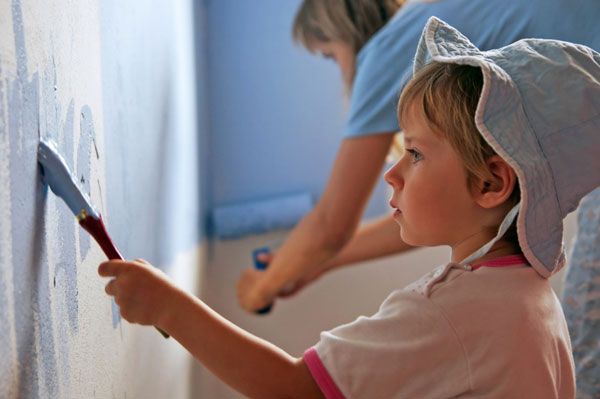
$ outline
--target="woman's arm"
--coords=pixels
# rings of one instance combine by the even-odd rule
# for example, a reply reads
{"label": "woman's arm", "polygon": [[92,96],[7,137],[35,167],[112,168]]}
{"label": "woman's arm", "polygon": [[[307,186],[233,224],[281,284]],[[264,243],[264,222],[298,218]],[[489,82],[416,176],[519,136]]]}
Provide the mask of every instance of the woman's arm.
{"label": "woman's arm", "polygon": [[324,269],[328,270],[382,257],[401,253],[413,248],[413,247],[403,241],[400,236],[400,229],[398,225],[390,215],[388,215],[367,223],[359,228],[356,233],[344,248],[324,265]]}
{"label": "woman's arm", "polygon": [[155,325],[168,333],[181,344],[198,360],[220,379],[246,396],[254,398],[322,398],[322,394],[304,361],[293,357],[277,347],[241,329],[219,315],[197,298],[174,286],[164,274],[144,261],[138,260],[131,262],[113,260],[101,264],[98,271],[101,276],[114,278],[106,285],[106,292],[114,297],[122,316],[130,322],[146,325]]}
{"label": "woman's arm", "polygon": [[[414,248],[403,242],[400,236],[400,231],[398,226],[391,216],[384,216],[359,227],[356,233],[344,248],[335,256],[328,261],[323,263],[320,268],[304,275],[292,285],[290,285],[280,292],[278,296],[283,297],[288,297],[294,295],[302,289],[326,273],[339,268],[357,264],[357,263],[378,258],[401,253]],[[269,263],[276,254],[261,254],[259,259],[265,263]],[[256,274],[261,274],[257,270]]]}
{"label": "woman's arm", "polygon": [[357,228],[367,202],[379,177],[392,141],[394,132],[384,133],[343,140],[323,195],[310,213],[306,215],[292,231],[265,272],[257,274],[250,270],[242,276],[238,285],[238,299],[242,307],[250,312],[260,309],[271,303],[278,294],[287,284],[297,282],[304,276],[319,270],[338,253],[349,242]]}

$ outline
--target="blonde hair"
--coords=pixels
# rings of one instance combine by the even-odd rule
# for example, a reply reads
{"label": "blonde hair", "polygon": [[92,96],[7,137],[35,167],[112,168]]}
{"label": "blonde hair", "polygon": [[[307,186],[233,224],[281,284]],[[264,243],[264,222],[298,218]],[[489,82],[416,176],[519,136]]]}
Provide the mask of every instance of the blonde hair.
{"label": "blonde hair", "polygon": [[403,4],[406,0],[304,0],[297,12],[293,24],[292,35],[295,41],[300,43],[310,51],[314,51],[313,47],[314,41],[339,41],[349,44],[357,54],[364,45],[380,28],[384,26],[393,15]]}
{"label": "blonde hair", "polygon": [[460,156],[468,173],[468,183],[472,184],[477,179],[484,181],[491,179],[490,173],[485,166],[485,161],[495,153],[479,132],[475,123],[475,113],[483,84],[483,77],[480,68],[464,65],[433,62],[422,68],[405,87],[401,95],[398,106],[398,117],[400,121],[405,120],[410,112],[421,112],[434,132],[446,139]]}

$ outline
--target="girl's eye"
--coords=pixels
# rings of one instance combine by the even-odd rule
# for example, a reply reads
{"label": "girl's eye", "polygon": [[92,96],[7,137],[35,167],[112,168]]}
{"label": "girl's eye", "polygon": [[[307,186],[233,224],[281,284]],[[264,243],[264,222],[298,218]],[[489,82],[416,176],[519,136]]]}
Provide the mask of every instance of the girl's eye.
{"label": "girl's eye", "polygon": [[414,149],[409,149],[407,148],[406,150],[410,155],[412,162],[415,163],[423,159],[423,158],[422,154],[418,151]]}

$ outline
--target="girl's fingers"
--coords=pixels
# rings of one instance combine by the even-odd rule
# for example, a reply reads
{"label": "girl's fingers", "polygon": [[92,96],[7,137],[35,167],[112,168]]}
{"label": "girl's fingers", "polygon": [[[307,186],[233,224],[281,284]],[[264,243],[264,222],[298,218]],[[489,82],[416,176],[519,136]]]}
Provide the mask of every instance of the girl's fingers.
{"label": "girl's fingers", "polygon": [[111,260],[103,262],[99,265],[98,272],[100,276],[105,277],[117,277],[121,272],[125,268],[129,268],[137,262],[139,267],[139,263],[145,264],[149,264],[144,260],[140,259],[136,259],[135,262],[128,261],[124,260]]}
{"label": "girl's fingers", "polygon": [[105,292],[109,295],[111,296],[115,296],[116,294],[116,279],[112,279],[106,286],[105,288]]}
{"label": "girl's fingers", "polygon": [[101,263],[98,269],[98,274],[103,277],[107,277],[116,276],[117,274],[117,268],[114,264],[113,262],[107,261],[109,262],[105,262]]}

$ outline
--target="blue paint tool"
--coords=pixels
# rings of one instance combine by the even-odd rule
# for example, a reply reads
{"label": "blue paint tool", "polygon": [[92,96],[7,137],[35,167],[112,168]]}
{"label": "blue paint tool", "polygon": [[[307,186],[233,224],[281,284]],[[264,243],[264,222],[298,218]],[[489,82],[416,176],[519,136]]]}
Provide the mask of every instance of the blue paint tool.
{"label": "blue paint tool", "polygon": [[[69,168],[64,159],[58,152],[54,143],[52,142],[41,140],[38,147],[38,161],[42,168],[43,180],[57,196],[63,200],[76,217],[80,224],[95,240],[109,259],[124,259],[114,244],[107,231],[101,216],[92,206],[86,195],[80,190]],[[166,333],[157,327],[157,329],[166,339],[170,336]]]}
{"label": "blue paint tool", "polygon": [[[255,268],[259,270],[264,270],[267,268],[268,264],[260,261],[258,258],[259,255],[264,254],[269,254],[270,252],[269,247],[264,247],[253,250],[253,255],[253,259]],[[263,315],[269,313],[272,308],[272,303],[256,311],[255,313]]]}

